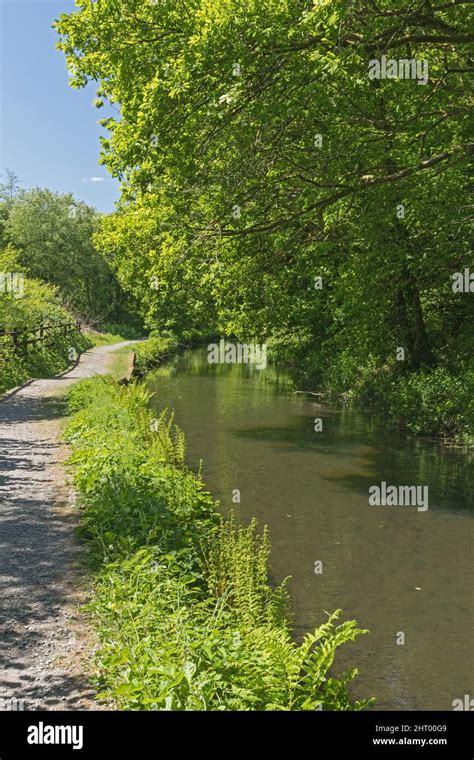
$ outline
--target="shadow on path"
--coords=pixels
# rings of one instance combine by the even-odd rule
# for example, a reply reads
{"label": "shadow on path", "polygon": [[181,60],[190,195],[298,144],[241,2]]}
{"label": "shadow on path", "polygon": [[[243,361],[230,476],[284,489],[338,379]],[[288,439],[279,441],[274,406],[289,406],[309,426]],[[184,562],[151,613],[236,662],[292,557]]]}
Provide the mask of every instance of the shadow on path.
{"label": "shadow on path", "polygon": [[79,545],[74,536],[77,517],[73,496],[66,485],[63,464],[66,452],[59,440],[60,429],[59,420],[65,413],[65,401],[60,395],[65,387],[82,378],[107,372],[107,357],[116,347],[107,346],[87,352],[69,374],[49,380],[37,380],[20,389],[0,403],[0,700],[24,699],[26,709],[89,709],[97,707],[85,672],[91,633],[78,609],[84,601]]}

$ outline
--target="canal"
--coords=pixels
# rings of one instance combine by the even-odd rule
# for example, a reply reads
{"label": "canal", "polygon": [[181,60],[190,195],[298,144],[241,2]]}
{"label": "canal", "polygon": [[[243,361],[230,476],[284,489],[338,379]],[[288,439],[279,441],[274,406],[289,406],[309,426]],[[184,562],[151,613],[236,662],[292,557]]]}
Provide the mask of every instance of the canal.
{"label": "canal", "polygon": [[[474,564],[473,559],[473,462],[464,450],[447,448],[434,441],[408,439],[395,433],[386,433],[368,412],[354,411],[335,404],[320,404],[317,398],[292,394],[287,374],[270,366],[261,372],[248,365],[209,365],[205,349],[193,349],[176,356],[147,379],[153,394],[152,404],[157,410],[174,409],[176,423],[186,432],[188,465],[196,470],[202,465],[202,478],[225,512],[233,510],[238,520],[246,525],[252,517],[269,526],[272,549],[272,575],[276,582],[290,575],[291,616],[296,637],[326,620],[324,612],[342,608],[344,619],[354,619],[371,633],[340,650],[334,672],[357,665],[360,674],[350,689],[354,697],[377,697],[376,709],[452,710],[452,701],[474,693],[474,666],[472,657]],[[382,484],[427,486],[430,504],[425,511],[413,506],[376,506],[369,504],[369,487]]]}

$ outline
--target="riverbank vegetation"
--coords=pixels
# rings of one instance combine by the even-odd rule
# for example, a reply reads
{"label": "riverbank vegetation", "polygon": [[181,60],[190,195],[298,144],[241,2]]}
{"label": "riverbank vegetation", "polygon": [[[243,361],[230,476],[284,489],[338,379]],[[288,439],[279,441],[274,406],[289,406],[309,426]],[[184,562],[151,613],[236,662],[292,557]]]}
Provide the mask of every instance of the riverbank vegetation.
{"label": "riverbank vegetation", "polygon": [[172,336],[160,336],[154,335],[147,340],[135,346],[135,375],[141,378],[145,376],[148,372],[160,364],[162,360],[174,353],[178,348],[178,341]]}
{"label": "riverbank vegetation", "polygon": [[259,535],[255,523],[243,528],[220,516],[212,498],[204,489],[199,476],[188,470],[184,463],[185,445],[183,434],[165,413],[157,419],[149,408],[147,391],[139,384],[124,388],[109,378],[95,378],[76,385],[69,394],[70,421],[65,435],[73,450],[70,461],[82,511],[80,534],[87,545],[95,578],[94,593],[90,607],[100,640],[97,657],[99,693],[121,709],[186,710],[343,710],[364,708],[369,702],[350,700],[347,687],[357,670],[333,675],[333,661],[339,647],[363,634],[354,621],[339,622],[340,610],[334,613],[315,631],[307,634],[299,644],[293,640],[287,614],[287,582],[273,587],[269,581],[269,538],[266,529]]}
{"label": "riverbank vegetation", "polygon": [[203,0],[145,3],[134,0],[82,0],[76,13],[61,15],[57,27],[75,88],[92,79],[98,83],[97,107],[108,101],[117,106],[117,117],[102,120],[109,134],[102,141],[101,161],[123,184],[118,212],[103,219],[96,238],[111,257],[121,286],[136,300],[148,328],[170,330],[178,337],[196,329],[235,336],[242,341],[268,342],[274,358],[293,367],[298,388],[320,389],[377,409],[386,423],[410,432],[470,438],[474,427],[474,395],[472,286],[457,287],[465,270],[473,267],[469,233],[469,68],[473,8],[464,3],[430,4],[401,0],[394,9],[392,0],[330,0],[315,3],[298,0]]}

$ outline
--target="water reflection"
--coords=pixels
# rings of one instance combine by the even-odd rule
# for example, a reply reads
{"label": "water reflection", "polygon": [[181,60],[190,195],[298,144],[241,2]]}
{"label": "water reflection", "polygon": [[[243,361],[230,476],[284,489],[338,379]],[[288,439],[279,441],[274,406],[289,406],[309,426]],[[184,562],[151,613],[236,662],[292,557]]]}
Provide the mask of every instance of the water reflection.
{"label": "water reflection", "polygon": [[[299,632],[317,625],[324,619],[323,611],[342,607],[346,617],[354,617],[372,633],[349,647],[339,661],[340,667],[358,664],[361,674],[354,691],[358,696],[377,695],[379,709],[452,709],[452,699],[474,692],[471,647],[473,617],[472,608],[473,466],[468,456],[459,449],[444,450],[434,442],[408,439],[383,431],[371,415],[320,403],[315,398],[291,395],[287,373],[272,366],[261,372],[250,366],[208,365],[205,351],[196,350],[180,355],[150,379],[156,408],[174,407],[177,422],[187,434],[189,464],[196,469],[203,458],[203,479],[226,511],[233,508],[244,523],[253,516],[269,525],[272,542],[272,570],[277,579],[289,575],[295,631]],[[383,480],[397,485],[428,484],[430,508],[424,514],[411,507],[376,507],[368,505],[368,487]],[[241,493],[241,504],[233,504],[231,495],[236,487]],[[314,575],[314,561],[323,561],[323,575]],[[322,418],[323,432],[314,432],[314,418]],[[395,644],[399,631],[405,632],[405,646]]]}

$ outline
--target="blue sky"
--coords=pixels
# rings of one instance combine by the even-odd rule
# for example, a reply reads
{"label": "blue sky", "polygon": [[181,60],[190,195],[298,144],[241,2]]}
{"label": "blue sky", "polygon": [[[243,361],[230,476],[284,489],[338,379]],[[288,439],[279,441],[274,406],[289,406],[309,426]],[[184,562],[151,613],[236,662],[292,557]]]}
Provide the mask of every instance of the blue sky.
{"label": "blue sky", "polygon": [[[60,13],[74,10],[74,0],[0,0],[0,172],[7,167],[15,171],[20,177],[23,187],[44,187],[61,192],[72,192],[76,198],[85,201],[102,212],[111,212],[119,195],[118,183],[110,178],[105,167],[98,165],[100,148],[99,135],[105,133],[96,122],[108,114],[107,106],[99,110],[92,105],[96,88],[93,84],[82,90],[72,89],[69,85],[64,55],[54,47],[58,36],[50,26]],[[91,181],[92,177],[100,177],[103,181]]]}

